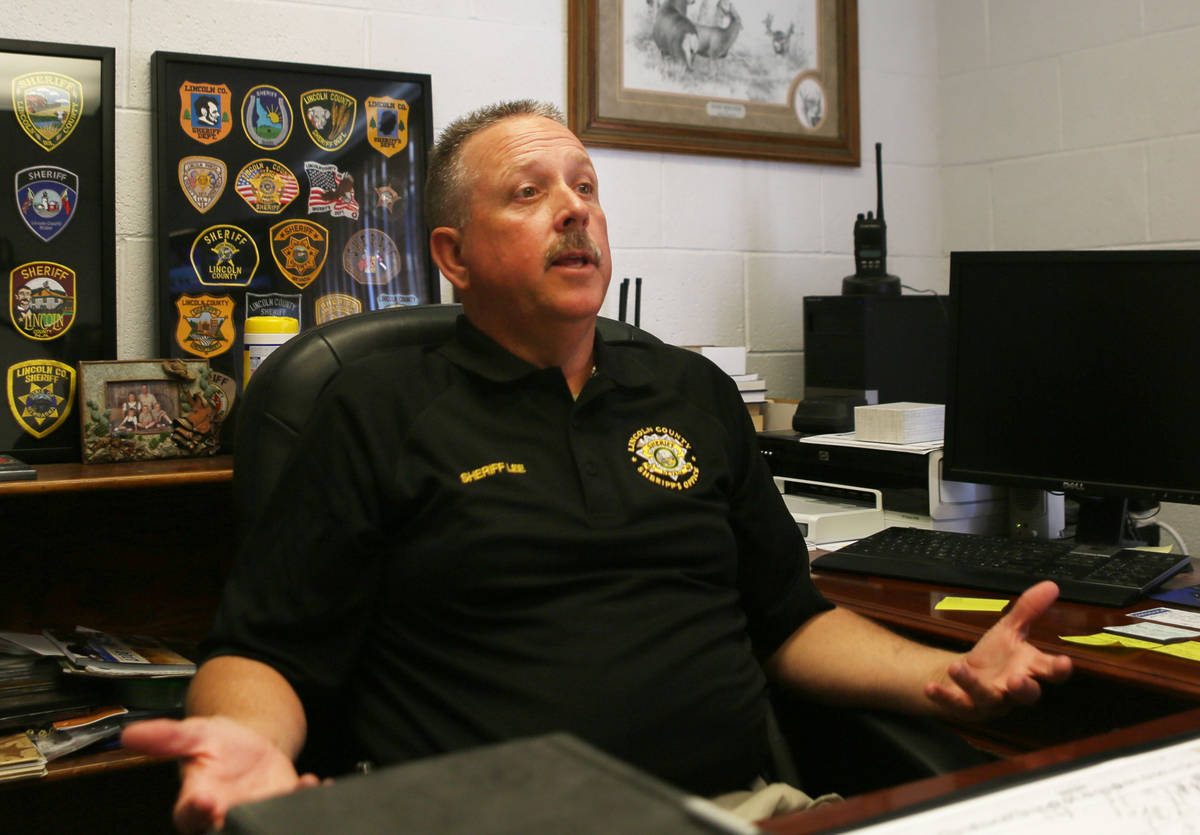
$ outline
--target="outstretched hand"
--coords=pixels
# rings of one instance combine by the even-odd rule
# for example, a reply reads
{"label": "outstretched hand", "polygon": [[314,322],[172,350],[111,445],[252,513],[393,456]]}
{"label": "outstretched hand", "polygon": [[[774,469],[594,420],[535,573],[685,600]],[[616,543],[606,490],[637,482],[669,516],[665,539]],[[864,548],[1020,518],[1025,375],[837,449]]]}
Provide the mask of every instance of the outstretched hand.
{"label": "outstretched hand", "polygon": [[925,695],[954,716],[965,719],[982,719],[1002,714],[1015,705],[1029,705],[1040,699],[1042,682],[1055,683],[1064,681],[1071,674],[1072,664],[1068,657],[1046,653],[1035,648],[1027,639],[1030,626],[1043,614],[1058,597],[1058,588],[1052,581],[1043,581],[1026,590],[1018,599],[1010,611],[988,630],[971,650],[950,663],[941,681],[930,682],[925,688]]}
{"label": "outstretched hand", "polygon": [[173,814],[175,826],[184,834],[222,827],[227,811],[235,805],[318,785],[319,779],[313,774],[298,775],[289,757],[267,739],[249,728],[226,718],[200,716],[181,720],[157,719],[132,723],[123,730],[122,743],[129,750],[150,755],[181,758],[182,787]]}

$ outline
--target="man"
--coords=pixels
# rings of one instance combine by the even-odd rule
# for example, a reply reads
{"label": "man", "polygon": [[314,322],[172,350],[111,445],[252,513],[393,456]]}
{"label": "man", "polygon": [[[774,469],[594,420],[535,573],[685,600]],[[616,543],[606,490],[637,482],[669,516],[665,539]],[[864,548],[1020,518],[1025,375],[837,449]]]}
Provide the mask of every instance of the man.
{"label": "man", "polygon": [[605,220],[589,155],[552,107],[518,101],[480,111],[448,126],[430,157],[426,204],[432,257],[458,292],[466,314],[453,341],[434,350],[404,349],[350,365],[323,398],[300,455],[264,516],[280,522],[249,538],[226,593],[206,660],[188,692],[189,719],[132,724],[123,737],[128,748],[185,759],[175,823],[187,831],[220,822],[229,805],[317,784],[292,766],[306,735],[305,699],[335,691],[346,698],[348,724],[371,758],[385,763],[538,732],[565,730],[691,791],[714,794],[750,784],[763,759],[764,673],[818,699],[973,719],[1037,700],[1041,682],[1067,677],[1069,660],[1043,654],[1024,641],[1028,626],[1058,595],[1052,583],[1037,585],[968,654],[957,655],[917,645],[825,602],[810,583],[802,540],[771,481],[740,397],[726,376],[703,358],[675,347],[597,340],[595,324],[612,273]]}

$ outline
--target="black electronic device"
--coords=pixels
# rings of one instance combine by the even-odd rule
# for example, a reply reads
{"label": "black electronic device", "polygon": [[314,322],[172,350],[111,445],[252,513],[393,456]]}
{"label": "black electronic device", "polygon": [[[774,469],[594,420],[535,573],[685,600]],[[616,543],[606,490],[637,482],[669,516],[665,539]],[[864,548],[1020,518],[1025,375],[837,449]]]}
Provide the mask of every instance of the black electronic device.
{"label": "black electronic device", "polygon": [[881,143],[876,142],[875,147],[877,197],[877,209],[875,214],[868,212],[858,214],[854,226],[853,235],[854,241],[855,273],[843,279],[842,294],[864,294],[899,295],[901,290],[899,277],[887,274],[886,261],[887,249],[883,202],[881,157]]}
{"label": "black electronic device", "polygon": [[948,479],[1060,491],[1079,501],[1076,541],[1118,548],[1139,544],[1139,537],[1129,522],[1128,503],[1178,502],[1200,504],[1200,432],[1195,428],[1200,409],[1200,383],[1195,364],[1200,352],[1200,330],[1194,321],[1200,306],[1200,251],[1138,251],[952,252],[950,262],[950,324],[943,474]]}
{"label": "black electronic device", "polygon": [[803,298],[805,397],[793,415],[793,429],[808,435],[853,430],[853,406],[871,403],[904,401],[944,403],[946,379],[946,345],[949,319],[945,297],[924,295],[843,295],[839,296],[811,296]]}
{"label": "black electronic device", "polygon": [[1063,599],[1095,605],[1121,607],[1147,595],[1158,584],[1191,565],[1187,555],[1131,550],[1079,550],[1070,543],[1029,540],[909,527],[890,527],[813,560],[813,569],[842,571],[968,587],[1003,593],[1020,593],[1037,581],[1048,579],[1056,581]]}

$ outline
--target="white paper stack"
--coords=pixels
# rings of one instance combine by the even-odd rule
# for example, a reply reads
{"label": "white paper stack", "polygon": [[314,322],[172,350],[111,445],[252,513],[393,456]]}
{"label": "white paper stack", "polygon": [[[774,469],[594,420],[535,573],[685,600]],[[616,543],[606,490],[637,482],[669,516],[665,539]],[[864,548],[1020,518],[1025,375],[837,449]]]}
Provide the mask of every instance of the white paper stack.
{"label": "white paper stack", "polygon": [[884,404],[855,407],[855,438],[860,441],[905,444],[938,440],[943,437],[945,405],[908,402],[895,402]]}

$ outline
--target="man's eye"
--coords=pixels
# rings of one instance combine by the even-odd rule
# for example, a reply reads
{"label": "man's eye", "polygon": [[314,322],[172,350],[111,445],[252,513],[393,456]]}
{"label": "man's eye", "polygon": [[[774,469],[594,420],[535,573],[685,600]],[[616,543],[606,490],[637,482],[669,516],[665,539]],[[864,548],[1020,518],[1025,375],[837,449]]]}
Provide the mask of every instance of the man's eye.
{"label": "man's eye", "polygon": [[578,191],[583,194],[593,194],[595,189],[593,184],[589,183],[581,183],[577,188]]}
{"label": "man's eye", "polygon": [[536,193],[536,189],[531,186],[526,186],[519,189],[518,195],[522,197],[533,197]]}

